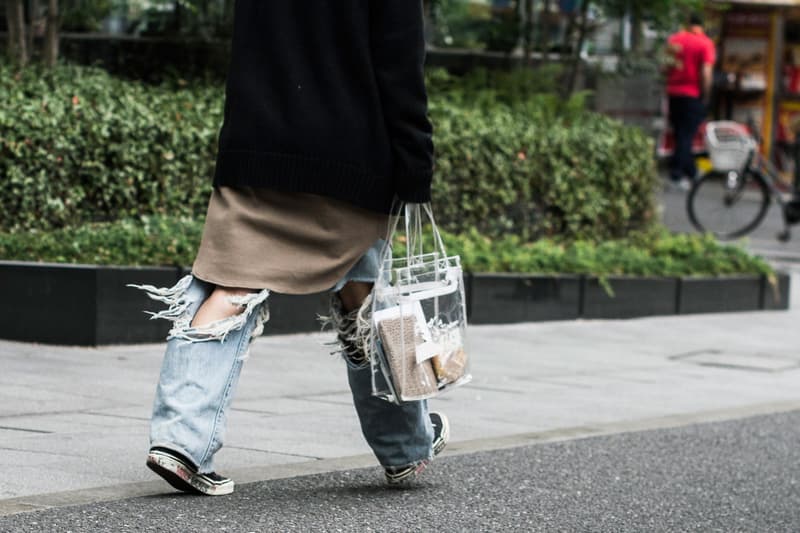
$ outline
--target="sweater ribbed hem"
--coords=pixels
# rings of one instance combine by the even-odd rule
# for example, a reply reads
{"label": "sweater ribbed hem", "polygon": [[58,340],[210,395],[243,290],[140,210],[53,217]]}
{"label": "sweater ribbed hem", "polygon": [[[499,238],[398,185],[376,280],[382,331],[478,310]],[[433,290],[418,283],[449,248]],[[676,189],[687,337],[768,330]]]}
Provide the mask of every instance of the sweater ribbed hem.
{"label": "sweater ribbed hem", "polygon": [[397,195],[400,200],[411,203],[423,203],[431,201],[431,192],[432,172],[429,168],[413,172],[408,172],[395,173],[395,181],[397,189]]}
{"label": "sweater ribbed hem", "polygon": [[398,197],[401,201],[409,203],[427,203],[431,201],[431,196],[430,189],[429,187],[426,189],[421,189],[398,193]]}
{"label": "sweater ribbed hem", "polygon": [[244,187],[242,186],[272,188],[289,192],[309,193],[338,199],[363,208],[382,213],[390,213],[395,193],[391,178],[379,175],[357,165],[334,160],[318,159],[290,154],[248,151],[221,151],[218,156],[214,180],[214,186]]}

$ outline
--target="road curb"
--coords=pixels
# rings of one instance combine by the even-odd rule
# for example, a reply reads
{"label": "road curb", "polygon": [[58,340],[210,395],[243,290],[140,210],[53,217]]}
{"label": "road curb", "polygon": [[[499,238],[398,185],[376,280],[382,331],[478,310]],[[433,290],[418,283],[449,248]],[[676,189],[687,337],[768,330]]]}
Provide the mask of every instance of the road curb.
{"label": "road curb", "polygon": [[[443,456],[455,456],[542,444],[628,433],[674,428],[693,425],[727,421],[800,410],[800,398],[797,400],[765,403],[691,413],[669,415],[633,420],[564,428],[492,438],[450,442]],[[129,483],[110,486],[29,496],[0,500],[0,517],[66,507],[123,500],[140,497],[161,495],[171,491],[163,481]],[[237,469],[226,472],[240,485],[279,479],[373,467],[377,469],[374,457],[368,454],[347,457],[317,460],[306,462]]]}

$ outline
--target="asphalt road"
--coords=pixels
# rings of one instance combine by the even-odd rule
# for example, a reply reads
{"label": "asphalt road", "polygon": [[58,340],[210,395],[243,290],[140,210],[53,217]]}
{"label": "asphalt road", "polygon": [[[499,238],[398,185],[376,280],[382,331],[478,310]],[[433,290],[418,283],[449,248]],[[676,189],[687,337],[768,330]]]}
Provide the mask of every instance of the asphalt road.
{"label": "asphalt road", "polygon": [[165,495],[16,515],[0,519],[0,532],[61,532],[156,531],[160,532],[349,531],[652,531],[800,532],[800,411],[733,421],[577,440],[466,455],[440,458],[413,489],[401,490],[385,488],[378,469],[365,469],[241,485],[232,496],[213,498],[179,495],[165,489]]}

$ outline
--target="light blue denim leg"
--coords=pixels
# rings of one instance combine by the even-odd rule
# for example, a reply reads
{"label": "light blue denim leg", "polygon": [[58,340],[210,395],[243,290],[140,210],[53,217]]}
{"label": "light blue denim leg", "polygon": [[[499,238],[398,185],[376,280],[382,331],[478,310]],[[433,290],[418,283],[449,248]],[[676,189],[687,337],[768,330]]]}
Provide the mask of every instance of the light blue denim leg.
{"label": "light blue denim leg", "polygon": [[361,370],[348,367],[348,379],[364,437],[382,466],[387,467],[401,467],[419,463],[432,457],[432,447],[433,433],[426,401],[414,401],[397,405],[372,395],[371,369],[367,366]]}
{"label": "light blue denim leg", "polygon": [[180,452],[193,461],[201,473],[213,472],[213,456],[222,446],[225,431],[226,415],[252,338],[259,334],[266,317],[266,299],[268,292],[255,293],[235,300],[244,308],[241,314],[200,328],[190,328],[190,323],[202,303],[213,290],[214,286],[192,277],[185,291],[172,289],[160,290],[161,294],[174,292],[166,297],[153,296],[152,287],[145,289],[155,298],[172,305],[163,315],[174,314],[175,324],[168,339],[152,413],[150,438],[151,446],[160,446]]}
{"label": "light blue denim leg", "polygon": [[[383,467],[401,467],[415,464],[432,457],[433,429],[429,418],[427,401],[406,402],[399,406],[372,395],[372,387],[371,370],[369,364],[359,367],[353,365],[346,359],[348,370],[348,380],[364,437]],[[339,292],[348,281],[374,282],[378,275],[380,255],[384,244],[384,240],[379,240],[332,290]]]}
{"label": "light blue denim leg", "polygon": [[379,239],[373,245],[335,286],[330,291],[338,293],[349,282],[359,282],[372,283],[376,280],[379,270],[381,255],[385,242],[383,239]]}

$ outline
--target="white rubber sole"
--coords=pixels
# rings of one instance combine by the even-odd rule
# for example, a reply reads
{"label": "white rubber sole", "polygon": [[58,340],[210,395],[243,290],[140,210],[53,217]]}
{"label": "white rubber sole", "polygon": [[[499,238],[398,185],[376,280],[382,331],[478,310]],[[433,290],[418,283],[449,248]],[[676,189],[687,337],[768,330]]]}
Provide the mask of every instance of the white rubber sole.
{"label": "white rubber sole", "polygon": [[[431,460],[424,460],[417,464],[395,471],[385,470],[385,479],[390,486],[402,486],[415,479],[429,466]],[[430,415],[436,414],[441,421],[442,428],[438,442],[433,446],[433,453],[434,457],[439,455],[445,448],[449,440],[450,434],[449,419],[442,413],[433,411]]]}
{"label": "white rubber sole", "polygon": [[419,463],[399,470],[394,472],[385,469],[385,477],[386,481],[389,486],[403,486],[415,479],[427,468],[430,463],[430,460],[424,460]]}
{"label": "white rubber sole", "polygon": [[181,491],[212,496],[230,495],[234,490],[235,485],[233,480],[216,481],[203,474],[197,473],[192,466],[187,464],[179,458],[157,450],[151,450],[148,454],[146,464],[153,471],[175,488]]}

